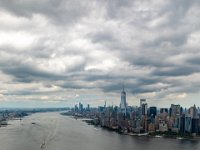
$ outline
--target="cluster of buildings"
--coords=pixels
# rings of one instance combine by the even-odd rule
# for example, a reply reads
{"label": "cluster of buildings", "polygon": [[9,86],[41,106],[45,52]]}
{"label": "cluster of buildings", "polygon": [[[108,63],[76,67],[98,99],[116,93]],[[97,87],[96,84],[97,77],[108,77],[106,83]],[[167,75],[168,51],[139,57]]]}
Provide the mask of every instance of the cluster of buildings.
{"label": "cluster of buildings", "polygon": [[133,107],[128,105],[126,101],[126,93],[124,88],[121,93],[121,101],[119,107],[117,106],[114,107],[112,106],[107,107],[105,101],[105,105],[97,108],[90,108],[89,104],[85,109],[80,102],[78,107],[77,104],[73,110],[73,115],[77,116],[81,116],[85,117],[92,118],[94,124],[114,130],[117,130],[121,132],[129,132],[138,134],[153,133],[169,133],[186,134],[195,136],[200,134],[200,109],[194,105],[188,109],[183,109],[180,105],[176,105],[172,104],[170,108],[166,108],[148,107],[148,103],[147,103],[146,99],[140,99],[140,106]]}
{"label": "cluster of buildings", "polygon": [[6,126],[7,125],[7,121],[15,118],[19,118],[26,115],[24,112],[17,112],[5,110],[6,111],[0,111],[0,128],[2,126]]}

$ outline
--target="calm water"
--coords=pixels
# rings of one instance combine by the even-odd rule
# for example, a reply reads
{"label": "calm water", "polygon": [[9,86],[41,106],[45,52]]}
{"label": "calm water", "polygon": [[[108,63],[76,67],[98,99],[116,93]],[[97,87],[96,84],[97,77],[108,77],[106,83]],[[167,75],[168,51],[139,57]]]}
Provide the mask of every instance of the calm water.
{"label": "calm water", "polygon": [[[95,128],[94,126],[90,126],[80,120],[76,120],[66,116],[62,116],[57,113],[45,113],[41,114],[35,114],[31,116],[25,118],[21,121],[11,121],[9,126],[4,128],[0,128],[0,150],[41,150],[41,145],[45,140],[46,146],[42,149],[51,150],[184,150],[200,150],[200,141],[196,140],[184,140],[170,139],[158,138],[138,137],[134,137],[126,135],[120,135],[117,133],[108,131],[101,128]],[[37,124],[32,124],[33,121]]]}

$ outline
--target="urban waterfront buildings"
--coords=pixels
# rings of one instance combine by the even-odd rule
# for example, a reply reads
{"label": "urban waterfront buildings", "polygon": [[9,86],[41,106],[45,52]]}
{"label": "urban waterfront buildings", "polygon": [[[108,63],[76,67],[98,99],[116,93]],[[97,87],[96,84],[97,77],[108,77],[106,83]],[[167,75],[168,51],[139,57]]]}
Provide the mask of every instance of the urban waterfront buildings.
{"label": "urban waterfront buildings", "polygon": [[140,106],[128,106],[126,100],[126,93],[123,87],[121,94],[121,99],[119,107],[115,106],[115,107],[112,106],[106,107],[106,101],[104,106],[100,106],[99,108],[91,108],[88,104],[86,108],[83,108],[83,104],[79,103],[79,107],[75,106],[75,107],[72,111],[75,115],[79,116],[83,116],[91,118],[94,120],[94,124],[99,125],[103,127],[109,128],[113,130],[117,130],[121,132],[144,133],[169,133],[167,134],[174,133],[184,135],[194,135],[192,136],[200,135],[200,115],[198,110],[195,105],[188,109],[184,109],[179,105],[171,104],[170,108],[158,108],[154,106],[148,107],[147,99],[140,99]]}

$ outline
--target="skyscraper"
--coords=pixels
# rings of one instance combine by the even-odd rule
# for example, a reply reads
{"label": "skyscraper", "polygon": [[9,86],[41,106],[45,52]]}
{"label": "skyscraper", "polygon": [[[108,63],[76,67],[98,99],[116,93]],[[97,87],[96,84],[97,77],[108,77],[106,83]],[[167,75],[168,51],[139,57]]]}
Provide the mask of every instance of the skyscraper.
{"label": "skyscraper", "polygon": [[155,107],[150,107],[149,110],[149,117],[151,117],[155,118],[155,117],[157,114],[157,108]]}
{"label": "skyscraper", "polygon": [[146,99],[140,99],[140,115],[147,115],[147,108],[148,110],[147,106]]}
{"label": "skyscraper", "polygon": [[83,105],[80,101],[79,103],[79,112],[82,113],[83,111]]}
{"label": "skyscraper", "polygon": [[164,113],[168,113],[168,108],[160,108],[160,112],[161,114]]}
{"label": "skyscraper", "polygon": [[140,99],[140,107],[142,107],[142,104],[146,103],[146,99]]}
{"label": "skyscraper", "polygon": [[192,125],[192,119],[190,115],[188,113],[185,117],[185,132],[190,133],[191,133]]}
{"label": "skyscraper", "polygon": [[188,111],[192,118],[198,118],[198,112],[196,107],[195,104],[192,108],[191,106]]}
{"label": "skyscraper", "polygon": [[147,115],[148,106],[147,103],[143,103],[145,104],[142,104],[141,111],[142,111],[142,115],[145,115],[143,116]]}
{"label": "skyscraper", "polygon": [[124,90],[124,86],[123,89],[121,93],[121,100],[120,107],[122,114],[123,112],[126,117],[127,109],[126,96],[126,92]]}
{"label": "skyscraper", "polygon": [[180,115],[181,113],[181,109],[180,105],[177,105],[171,104],[170,113],[171,118],[172,117],[176,117],[176,115]]}

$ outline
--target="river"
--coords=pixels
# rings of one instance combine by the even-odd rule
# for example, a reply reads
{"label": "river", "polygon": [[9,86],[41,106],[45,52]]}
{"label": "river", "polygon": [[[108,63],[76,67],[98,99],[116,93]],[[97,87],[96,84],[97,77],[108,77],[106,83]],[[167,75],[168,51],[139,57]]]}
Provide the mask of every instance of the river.
{"label": "river", "polygon": [[67,116],[63,116],[58,113],[39,113],[23,118],[23,121],[18,120],[10,121],[8,127],[0,127],[0,150],[39,150],[43,149],[48,150],[148,150],[199,150],[200,148],[200,140],[184,140],[164,138],[140,137],[131,136],[127,135],[121,135],[117,133],[106,130],[99,127],[88,125],[80,120],[76,120],[72,118]]}

